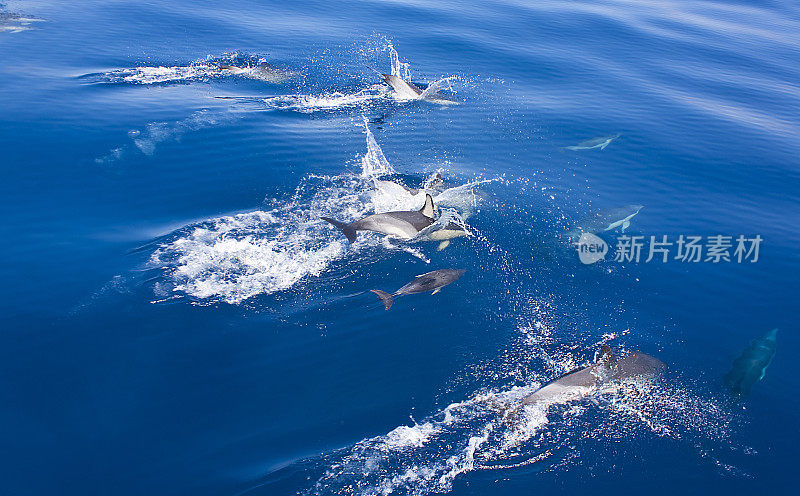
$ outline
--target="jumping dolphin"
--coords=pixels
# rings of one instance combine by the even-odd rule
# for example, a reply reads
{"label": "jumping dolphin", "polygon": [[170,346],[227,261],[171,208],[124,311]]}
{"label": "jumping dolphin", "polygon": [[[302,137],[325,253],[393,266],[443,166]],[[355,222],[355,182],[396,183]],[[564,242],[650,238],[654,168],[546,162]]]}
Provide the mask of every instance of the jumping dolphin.
{"label": "jumping dolphin", "polygon": [[437,96],[439,88],[452,78],[447,78],[430,84],[429,87],[424,90],[413,84],[397,76],[390,74],[385,74],[371,67],[368,67],[381,76],[384,82],[392,88],[399,99],[410,100],[425,100],[446,105],[460,103],[456,101],[443,97]]}
{"label": "jumping dolphin", "polygon": [[620,137],[620,133],[608,136],[598,137],[583,141],[577,144],[578,145],[564,147],[563,149],[575,151],[588,150],[598,148],[603,150],[614,140]]}
{"label": "jumping dolphin", "polygon": [[773,329],[759,339],[754,340],[750,344],[734,362],[732,370],[724,377],[724,382],[736,398],[742,398],[748,395],[753,385],[765,376],[765,372],[771,361],[776,351],[776,338],[778,329]]}
{"label": "jumping dolphin", "polygon": [[392,237],[403,239],[410,239],[416,236],[420,231],[434,223],[434,205],[431,196],[426,194],[425,204],[419,211],[402,211],[373,214],[349,224],[325,217],[320,217],[342,231],[351,243],[356,240],[357,231],[362,230],[377,232]]}
{"label": "jumping dolphin", "polygon": [[530,405],[542,402],[549,404],[556,403],[565,403],[599,391],[605,386],[617,383],[629,378],[655,376],[666,368],[665,364],[659,360],[647,354],[636,352],[621,358],[614,355],[608,345],[601,346],[599,359],[593,364],[562,376],[552,381],[543,387],[521,400],[521,405]]}
{"label": "jumping dolphin", "polygon": [[439,269],[417,276],[414,280],[400,288],[395,293],[391,294],[381,290],[369,290],[375,293],[385,306],[385,310],[389,310],[393,303],[393,297],[424,292],[432,290],[434,295],[439,292],[441,288],[459,279],[466,271],[462,269]]}

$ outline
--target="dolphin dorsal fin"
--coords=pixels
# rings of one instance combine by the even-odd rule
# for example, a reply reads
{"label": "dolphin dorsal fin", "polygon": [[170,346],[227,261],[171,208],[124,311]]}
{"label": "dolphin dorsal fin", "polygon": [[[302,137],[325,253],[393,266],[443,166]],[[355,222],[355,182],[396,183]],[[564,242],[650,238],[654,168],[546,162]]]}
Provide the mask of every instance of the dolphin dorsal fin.
{"label": "dolphin dorsal fin", "polygon": [[420,213],[429,218],[432,219],[434,218],[434,204],[432,198],[429,194],[426,194],[426,198],[424,206],[420,209]]}

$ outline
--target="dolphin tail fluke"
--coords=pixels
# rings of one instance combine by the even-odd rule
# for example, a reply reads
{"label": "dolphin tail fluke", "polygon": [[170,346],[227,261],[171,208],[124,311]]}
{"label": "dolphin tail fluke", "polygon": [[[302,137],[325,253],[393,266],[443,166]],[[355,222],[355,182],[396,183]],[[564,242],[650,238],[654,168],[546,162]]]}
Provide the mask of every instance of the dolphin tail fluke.
{"label": "dolphin tail fluke", "polygon": [[378,296],[378,297],[383,303],[385,307],[385,310],[389,310],[393,303],[393,296],[385,291],[379,290],[369,290],[374,293]]}
{"label": "dolphin tail fluke", "polygon": [[328,222],[343,232],[343,233],[347,238],[350,243],[355,242],[356,238],[356,229],[352,225],[329,218],[325,217],[320,218]]}

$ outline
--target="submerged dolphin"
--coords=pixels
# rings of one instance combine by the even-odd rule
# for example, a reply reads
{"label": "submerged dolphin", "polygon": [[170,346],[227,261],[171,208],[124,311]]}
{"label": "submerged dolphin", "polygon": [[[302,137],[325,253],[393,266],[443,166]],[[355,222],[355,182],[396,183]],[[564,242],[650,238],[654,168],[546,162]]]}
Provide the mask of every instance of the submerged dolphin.
{"label": "submerged dolphin", "polygon": [[626,205],[626,206],[600,211],[593,216],[580,221],[569,233],[570,238],[576,240],[581,234],[586,233],[596,234],[612,230],[621,227],[621,232],[624,233],[631,223],[631,219],[638,214],[644,205]]}
{"label": "submerged dolphin", "polygon": [[33,29],[31,24],[37,22],[42,22],[45,20],[36,18],[22,16],[22,15],[10,12],[0,12],[0,32],[15,33]]}
{"label": "submerged dolphin", "polygon": [[416,236],[420,231],[434,223],[434,205],[431,196],[426,194],[425,204],[419,211],[402,211],[373,214],[351,223],[346,223],[325,217],[320,217],[342,231],[351,243],[356,240],[357,231],[362,230],[371,231],[402,239],[410,239]]}
{"label": "submerged dolphin", "polygon": [[608,136],[598,137],[583,141],[576,145],[564,147],[564,149],[573,151],[588,150],[598,148],[603,150],[614,140],[620,137],[620,133]]}
{"label": "submerged dolphin", "polygon": [[621,232],[623,232],[630,226],[630,222],[633,217],[638,214],[643,207],[642,205],[629,205],[606,213],[609,217],[622,217],[617,220],[613,220],[607,224],[603,231],[609,231],[621,226]]}
{"label": "submerged dolphin", "polygon": [[778,330],[777,328],[770,331],[760,338],[753,341],[750,344],[734,362],[732,370],[724,377],[724,382],[734,396],[738,398],[743,398],[749,394],[753,385],[765,376],[765,372],[776,352],[776,338]]}
{"label": "submerged dolphin", "polygon": [[434,295],[439,292],[441,288],[459,279],[466,271],[462,269],[439,269],[417,276],[414,280],[400,288],[395,293],[391,294],[381,290],[369,290],[375,293],[385,306],[385,310],[389,310],[393,303],[393,297],[424,292],[432,290]]}
{"label": "submerged dolphin", "polygon": [[638,377],[651,377],[657,375],[666,368],[665,364],[659,360],[647,354],[636,352],[621,358],[613,355],[610,347],[603,345],[600,351],[600,357],[595,363],[557,378],[538,390],[521,400],[521,405],[530,405],[542,402],[548,404],[557,403],[565,403],[599,391],[605,386],[621,382],[626,379]]}

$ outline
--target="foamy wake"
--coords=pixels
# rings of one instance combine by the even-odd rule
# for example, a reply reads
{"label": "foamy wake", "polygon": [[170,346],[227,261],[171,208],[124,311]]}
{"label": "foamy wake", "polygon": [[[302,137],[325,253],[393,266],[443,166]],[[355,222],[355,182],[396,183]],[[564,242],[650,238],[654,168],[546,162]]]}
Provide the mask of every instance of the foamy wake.
{"label": "foamy wake", "polygon": [[[389,205],[394,211],[420,209],[419,195],[411,196],[401,186],[395,189],[395,196],[385,192],[375,196],[375,175],[394,171],[368,128],[365,121],[367,151],[361,160],[362,170],[360,175],[322,176],[311,175],[303,179],[289,202],[269,210],[252,212],[212,219],[179,230],[166,242],[161,244],[150,258],[151,265],[163,269],[171,286],[167,293],[186,295],[204,303],[219,301],[236,304],[254,296],[288,290],[307,277],[318,277],[335,261],[355,253],[377,248],[402,251],[429,263],[422,249],[408,244],[429,240],[428,234],[453,222],[467,228],[460,212],[454,209],[443,209],[438,219],[415,238],[404,242],[392,241],[373,233],[361,234],[355,243],[349,245],[344,237],[319,217],[325,216],[345,221],[351,221],[373,213],[386,212]],[[457,203],[469,204],[474,186],[487,181],[474,181],[465,185],[445,190],[442,195],[450,191],[448,198]],[[146,135],[151,139],[170,134],[151,131]],[[140,149],[148,142],[136,143]]]}
{"label": "foamy wake", "polygon": [[[370,200],[371,183],[361,176],[344,175],[340,176],[310,176],[303,179],[291,201],[276,208],[216,218],[179,230],[153,253],[150,264],[163,269],[172,287],[171,294],[190,296],[205,303],[220,301],[237,304],[251,297],[290,289],[305,278],[318,276],[335,261],[354,254],[378,248],[403,251],[424,261],[429,261],[422,250],[401,242],[389,241],[379,235],[371,233],[361,234],[351,246],[339,232],[319,218],[325,216],[345,220],[357,219],[375,212],[375,206]],[[431,228],[439,228],[456,219],[457,213],[445,213]]]}
{"label": "foamy wake", "polygon": [[[325,216],[356,218],[367,214],[371,206],[365,200],[363,180],[355,176],[311,176],[304,179],[294,198],[284,205],[265,211],[257,211],[212,219],[176,232],[174,238],[162,245],[151,255],[150,263],[165,270],[168,279],[172,284],[172,292],[211,302],[219,300],[236,304],[256,295],[272,293],[288,289],[305,277],[318,276],[335,260],[343,257],[348,251],[347,240],[331,229],[320,217]],[[371,237],[360,237],[351,249],[357,251],[367,246],[376,246],[378,241]]]}
{"label": "foamy wake", "polygon": [[577,401],[566,405],[542,404],[527,406],[517,412],[511,420],[502,420],[500,412],[535,390],[538,385],[504,391],[478,394],[468,400],[450,405],[436,414],[410,426],[399,426],[387,434],[363,440],[349,448],[323,456],[318,462],[326,467],[319,478],[303,494],[312,495],[335,494],[371,495],[404,494],[423,495],[448,492],[459,475],[476,470],[510,470],[531,464],[544,464],[543,469],[550,469],[579,461],[583,455],[575,447],[589,440],[604,444],[609,439],[627,438],[647,434],[675,439],[724,436],[726,425],[722,409],[713,401],[698,398],[687,391],[651,382],[631,381],[610,392],[596,397],[594,401]]}
{"label": "foamy wake", "polygon": [[271,83],[281,83],[294,77],[298,74],[292,71],[280,69],[267,63],[266,59],[257,56],[234,53],[218,57],[208,56],[204,59],[196,61],[184,66],[144,66],[116,69],[105,72],[84,75],[83,77],[94,82],[104,83],[144,85],[198,81],[208,81],[215,78],[235,76],[256,79]]}
{"label": "foamy wake", "polygon": [[[560,348],[555,343],[551,306],[541,302],[532,302],[533,306],[522,312],[517,343],[522,347],[502,353],[500,359],[528,369],[533,368],[526,359],[535,354],[545,372],[533,374],[526,370],[526,386],[502,387],[477,393],[467,400],[453,404],[411,425],[398,426],[387,434],[365,439],[348,448],[324,455],[312,461],[318,468],[316,481],[302,494],[311,495],[336,494],[367,495],[407,494],[420,495],[450,492],[454,480],[462,474],[477,470],[503,470],[513,475],[513,470],[528,465],[541,465],[540,470],[554,470],[583,462],[587,450],[601,449],[611,440],[644,436],[681,441],[692,447],[707,446],[727,438],[732,416],[716,399],[703,397],[666,379],[648,380],[630,380],[595,392],[587,398],[566,403],[557,400],[520,407],[520,400],[554,377],[584,362],[571,351],[547,351]],[[482,371],[484,376],[519,382],[519,376],[511,368],[495,376],[490,369]],[[604,336],[603,340],[612,340],[614,336]]]}

